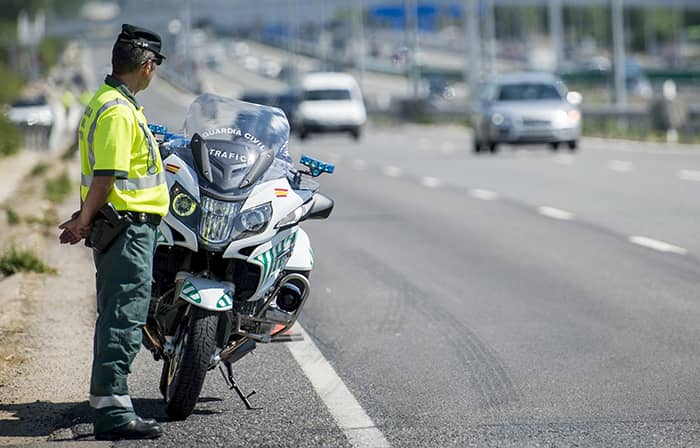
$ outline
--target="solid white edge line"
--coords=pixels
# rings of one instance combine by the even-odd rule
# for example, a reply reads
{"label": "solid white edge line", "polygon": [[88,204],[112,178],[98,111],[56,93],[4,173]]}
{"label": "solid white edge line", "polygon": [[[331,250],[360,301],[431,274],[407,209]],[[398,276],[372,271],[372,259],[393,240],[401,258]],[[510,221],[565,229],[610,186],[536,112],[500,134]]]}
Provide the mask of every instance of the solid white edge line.
{"label": "solid white edge line", "polygon": [[541,206],[537,209],[540,214],[554,219],[565,220],[570,220],[574,217],[573,213],[552,207],[546,206]]}
{"label": "solid white edge line", "polygon": [[683,255],[687,254],[687,249],[677,246],[661,241],[646,237],[642,236],[630,236],[628,239],[631,243],[655,250],[663,252],[668,252]]}
{"label": "solid white edge line", "polygon": [[383,434],[367,414],[313,342],[308,334],[297,321],[295,328],[303,336],[298,340],[289,342],[285,344],[310,381],[319,396],[325,404],[340,428],[348,438],[353,447],[387,447],[391,446]]}
{"label": "solid white edge line", "polygon": [[471,196],[476,199],[485,200],[494,200],[498,198],[498,194],[492,191],[481,189],[471,189],[470,192]]}
{"label": "solid white edge line", "polygon": [[678,177],[683,180],[692,181],[700,181],[700,171],[696,170],[691,170],[683,169],[678,172]]}

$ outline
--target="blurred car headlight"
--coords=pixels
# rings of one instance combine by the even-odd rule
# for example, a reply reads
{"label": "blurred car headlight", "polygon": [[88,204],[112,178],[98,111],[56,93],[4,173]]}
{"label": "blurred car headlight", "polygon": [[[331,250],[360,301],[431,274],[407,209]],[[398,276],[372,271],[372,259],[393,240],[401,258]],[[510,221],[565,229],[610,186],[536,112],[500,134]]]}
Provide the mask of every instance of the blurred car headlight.
{"label": "blurred car headlight", "polygon": [[553,118],[553,125],[558,128],[575,126],[579,123],[581,116],[580,111],[573,109],[568,111],[560,110],[556,112]]}
{"label": "blurred car headlight", "polygon": [[491,123],[496,126],[502,126],[506,124],[506,117],[502,114],[497,112],[491,115]]}
{"label": "blurred car headlight", "polygon": [[581,112],[575,109],[572,109],[567,112],[568,117],[570,121],[575,123],[581,120]]}

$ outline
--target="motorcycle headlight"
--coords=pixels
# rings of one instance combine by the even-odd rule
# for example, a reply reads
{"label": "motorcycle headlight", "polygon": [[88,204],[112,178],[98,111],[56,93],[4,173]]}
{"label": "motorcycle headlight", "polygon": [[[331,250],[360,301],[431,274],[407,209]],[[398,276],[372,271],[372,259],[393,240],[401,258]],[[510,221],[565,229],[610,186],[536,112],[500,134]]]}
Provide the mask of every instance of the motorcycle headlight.
{"label": "motorcycle headlight", "polygon": [[267,226],[272,216],[272,207],[271,203],[266,203],[255,207],[241,211],[235,221],[234,239],[238,239],[255,234],[263,232]]}
{"label": "motorcycle headlight", "polygon": [[229,240],[236,220],[236,216],[241,204],[237,202],[225,202],[216,200],[206,196],[202,196],[202,201],[201,205],[202,213],[202,217],[200,225],[200,235],[206,242],[215,244],[219,243],[223,243]]}

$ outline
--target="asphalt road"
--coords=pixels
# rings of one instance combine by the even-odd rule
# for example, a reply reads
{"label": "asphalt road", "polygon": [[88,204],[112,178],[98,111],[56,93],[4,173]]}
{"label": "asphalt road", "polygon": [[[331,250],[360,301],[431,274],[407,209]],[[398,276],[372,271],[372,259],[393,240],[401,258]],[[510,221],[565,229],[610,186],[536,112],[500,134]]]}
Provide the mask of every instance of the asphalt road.
{"label": "asphalt road", "polygon": [[[195,414],[184,422],[168,422],[157,389],[160,365],[141,352],[129,384],[139,412],[163,421],[166,433],[154,446],[473,446],[700,446],[700,387],[698,383],[700,343],[698,292],[700,241],[696,233],[700,200],[700,151],[696,148],[584,140],[578,153],[555,154],[544,148],[506,149],[494,156],[473,156],[468,131],[457,127],[371,126],[358,144],[346,136],[317,137],[303,143],[292,139],[292,148],[336,163],[336,173],[319,178],[323,190],[337,201],[331,219],[306,223],[316,256],[311,296],[301,320],[303,339],[321,352],[312,367],[299,355],[301,345],[279,344],[263,346],[234,366],[244,389],[257,391],[252,401],[263,409],[248,412],[215,371],[210,374]],[[158,81],[140,96],[150,120],[179,128],[189,97]],[[145,444],[119,442],[124,446]]]}

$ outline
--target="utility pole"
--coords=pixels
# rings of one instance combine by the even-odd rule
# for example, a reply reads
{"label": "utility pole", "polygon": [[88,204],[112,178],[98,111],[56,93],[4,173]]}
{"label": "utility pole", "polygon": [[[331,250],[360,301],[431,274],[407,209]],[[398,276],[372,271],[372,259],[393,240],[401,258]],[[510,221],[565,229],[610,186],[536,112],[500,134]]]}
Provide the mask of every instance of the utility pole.
{"label": "utility pole", "polygon": [[627,104],[626,75],[625,61],[626,57],[625,50],[624,9],[623,0],[611,0],[612,35],[613,39],[614,61],[613,60],[614,77],[615,104],[620,109],[624,109]]}
{"label": "utility pole", "polygon": [[469,86],[469,94],[474,101],[477,96],[477,91],[481,76],[481,44],[478,15],[479,0],[465,0],[464,7],[464,14],[465,36],[467,51],[464,68],[464,80]]}
{"label": "utility pole", "polygon": [[495,20],[495,11],[494,0],[485,0],[485,33],[487,41],[487,50],[488,66],[487,70],[489,74],[494,74],[497,72],[496,61],[496,43]]}
{"label": "utility pole", "polygon": [[404,0],[404,6],[406,21],[406,37],[409,47],[410,60],[408,68],[409,72],[409,80],[413,98],[418,97],[419,81],[418,51],[418,0]]}
{"label": "utility pole", "polygon": [[562,7],[562,0],[549,0],[548,5],[548,12],[549,30],[552,50],[554,57],[554,69],[557,69],[563,60],[563,40]]}
{"label": "utility pole", "polygon": [[364,34],[364,0],[355,0],[353,3],[353,43],[352,47],[353,49],[354,63],[360,74],[359,81],[361,91],[364,91],[365,63],[365,52],[366,48]]}

